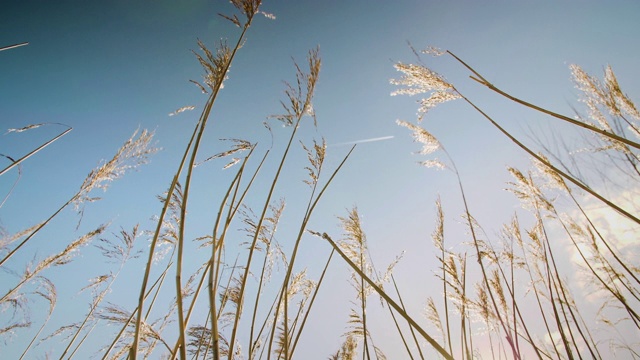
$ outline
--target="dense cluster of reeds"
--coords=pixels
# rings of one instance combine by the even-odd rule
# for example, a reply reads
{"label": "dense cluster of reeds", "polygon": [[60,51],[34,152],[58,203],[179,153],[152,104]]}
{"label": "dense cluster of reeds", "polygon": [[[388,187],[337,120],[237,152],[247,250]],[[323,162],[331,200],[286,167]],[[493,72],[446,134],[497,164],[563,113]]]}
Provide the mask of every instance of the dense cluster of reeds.
{"label": "dense cluster of reeds", "polygon": [[[235,169],[231,182],[222,186],[210,232],[192,237],[188,215],[199,151],[220,90],[256,16],[274,17],[260,11],[261,0],[231,0],[238,14],[221,15],[241,30],[233,46],[221,42],[213,52],[201,42],[195,55],[205,71],[203,83],[193,81],[208,97],[167,190],[160,197],[161,208],[151,232],[135,227],[108,236],[105,223],[41,260],[20,264],[14,255],[40,239],[50,223],[71,204],[81,216],[87,203],[98,200],[93,193],[144,162],[155,152],[151,133],[137,130],[112,158],[90,172],[76,193],[45,220],[16,234],[1,234],[0,265],[4,273],[0,335],[7,337],[3,346],[11,346],[10,334],[31,337],[21,356],[28,359],[39,344],[58,336],[55,358],[73,358],[92,336],[104,343],[89,352],[104,359],[137,358],[221,359],[294,358],[305,326],[334,254],[350,267],[355,297],[341,348],[322,354],[333,359],[387,358],[370,331],[369,296],[378,295],[405,348],[386,351],[391,358],[473,358],[481,355],[496,358],[603,358],[612,353],[639,358],[640,268],[602,218],[603,211],[637,232],[639,223],[635,198],[640,177],[639,159],[640,113],[620,88],[611,68],[607,68],[603,83],[573,65],[572,72],[590,113],[586,117],[570,118],[533,105],[501,91],[451,52],[428,49],[426,53],[451,56],[474,74],[471,78],[500,95],[584,131],[584,147],[573,153],[537,153],[506,130],[493,118],[420,60],[415,64],[395,64],[402,76],[391,83],[401,87],[391,95],[429,95],[419,102],[417,124],[398,120],[398,124],[411,130],[414,140],[422,145],[421,155],[443,152],[444,158],[423,160],[421,165],[451,170],[459,186],[469,238],[467,252],[452,252],[445,235],[445,214],[440,200],[436,201],[437,217],[433,235],[443,296],[426,299],[427,318],[408,311],[391,272],[398,260],[379,273],[372,262],[357,208],[338,218],[344,232],[340,241],[325,232],[307,228],[319,201],[353,149],[333,169],[325,169],[326,145],[324,139],[300,139],[298,129],[316,125],[313,97],[321,66],[318,50],[309,51],[305,64],[294,63],[295,80],[286,84],[282,114],[271,116],[288,131],[283,151],[277,155],[266,149],[260,156],[255,143],[233,138],[229,149],[206,159],[231,158],[225,168]],[[419,124],[432,107],[458,98],[467,103],[534,160],[532,170],[507,169],[514,177],[509,189],[522,201],[527,219],[516,213],[504,226],[499,238],[492,241],[473,217],[474,205],[467,202],[464,184],[453,160],[438,140]],[[57,285],[49,278],[52,271],[73,261],[75,254],[91,242],[115,268],[92,279],[86,288],[93,295],[87,311],[68,325],[52,330],[46,327],[57,306]],[[274,196],[291,151],[304,151],[308,160],[307,199],[297,199],[305,210],[298,217],[296,234],[281,245],[275,235],[285,209],[285,201]],[[125,307],[106,300],[124,265],[140,255],[146,258],[142,282],[133,293],[137,306]],[[332,250],[318,279],[311,279],[297,260],[304,237],[320,237]],[[567,240],[581,269],[580,284],[568,283],[567,267],[560,266],[559,255],[566,257]],[[68,129],[20,159],[6,157],[10,163],[0,174],[21,166],[23,161],[72,129]],[[37,323],[30,321],[31,308],[48,304],[48,314]],[[583,310],[586,293],[600,306],[596,318]],[[590,173],[603,163],[613,168],[593,182]],[[196,264],[184,257],[198,249],[206,255]],[[274,172],[262,171],[264,162],[275,157]],[[601,203],[598,214],[591,211],[592,198]],[[19,133],[49,123],[9,130]],[[237,242],[238,228],[247,236],[245,241]],[[557,207],[559,197],[572,207]],[[614,330],[603,333],[601,325]],[[256,191],[259,182],[267,189]]]}
{"label": "dense cluster of reeds", "polygon": [[[449,55],[472,73],[470,78],[498,94],[523,106],[575,127],[569,135],[579,135],[579,147],[558,152],[548,150],[555,144],[541,144],[546,153],[537,152],[514,135],[441,76],[424,65],[417,50],[417,64],[398,63],[395,68],[404,75],[391,83],[402,87],[391,95],[430,95],[419,101],[418,124],[431,108],[446,101],[462,99],[515,145],[532,158],[533,168],[525,171],[508,167],[513,179],[508,188],[521,202],[525,210],[524,215],[517,213],[504,226],[498,239],[491,241],[473,217],[473,204],[468,204],[463,182],[453,160],[436,138],[419,125],[401,121],[397,123],[411,130],[416,141],[422,144],[421,155],[441,151],[447,160],[430,159],[420,163],[425,166],[450,169],[456,177],[465,211],[463,215],[469,234],[469,252],[453,253],[445,244],[444,227],[445,219],[440,200],[436,203],[438,216],[433,241],[438,250],[443,290],[442,306],[439,310],[434,299],[429,299],[427,307],[429,319],[440,332],[448,353],[460,358],[473,358],[479,353],[489,353],[493,357],[581,358],[638,357],[640,274],[631,245],[625,238],[630,234],[637,234],[640,223],[637,218],[638,164],[640,114],[628,96],[623,93],[611,68],[606,68],[603,82],[589,75],[577,65],[571,65],[573,78],[588,110],[588,116],[568,117],[526,102],[501,90],[451,52],[430,48],[421,52],[437,56]],[[452,305],[459,317],[457,323],[452,320]],[[489,346],[474,346],[488,338]],[[523,216],[527,216],[527,226],[520,223]],[[480,274],[478,279],[469,280],[471,274]],[[576,262],[567,266],[567,257]],[[579,275],[572,274],[576,267],[580,269]],[[590,311],[595,303],[598,310]]]}

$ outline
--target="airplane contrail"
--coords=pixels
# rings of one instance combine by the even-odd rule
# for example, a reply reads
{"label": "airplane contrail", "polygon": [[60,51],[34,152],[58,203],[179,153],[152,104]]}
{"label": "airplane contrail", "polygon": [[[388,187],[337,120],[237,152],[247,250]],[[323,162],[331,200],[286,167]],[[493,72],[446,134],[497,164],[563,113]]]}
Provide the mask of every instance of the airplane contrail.
{"label": "airplane contrail", "polygon": [[328,147],[331,146],[337,146],[352,145],[356,144],[372,142],[388,140],[394,138],[394,136],[382,136],[384,137],[379,137],[352,141],[328,145]]}

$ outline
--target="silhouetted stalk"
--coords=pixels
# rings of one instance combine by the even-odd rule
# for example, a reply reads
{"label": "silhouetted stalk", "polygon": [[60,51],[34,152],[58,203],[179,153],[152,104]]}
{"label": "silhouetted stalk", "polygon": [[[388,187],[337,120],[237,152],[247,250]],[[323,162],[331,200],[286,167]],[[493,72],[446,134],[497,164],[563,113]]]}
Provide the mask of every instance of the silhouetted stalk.
{"label": "silhouetted stalk", "polygon": [[[580,188],[603,202],[608,206],[640,225],[640,219],[639,219],[602,196],[578,180],[554,166],[547,160],[543,158],[531,150],[513,136],[477,106],[461,93],[452,85],[450,85],[452,90],[490,122],[496,128],[522,149],[541,163],[556,173]],[[565,117],[531,105],[534,109],[553,116],[559,117],[564,120],[568,121],[575,125],[588,128],[593,131],[636,148],[640,149],[640,144],[630,141],[626,139],[567,117]],[[473,69],[452,53],[448,51],[446,52],[450,54],[471,71],[479,77],[484,85],[490,84],[484,78]]]}
{"label": "silhouetted stalk", "polygon": [[[517,304],[515,296],[515,278],[514,274],[513,239],[511,239],[509,251],[510,257],[509,256],[510,274],[511,285],[510,287],[506,277],[502,274],[510,296],[512,301],[512,315],[513,327],[515,335],[514,338],[517,351],[520,353],[518,330],[517,314],[519,314],[519,310]],[[523,326],[528,335],[528,329],[527,331],[526,326],[523,322]]]}
{"label": "silhouetted stalk", "polygon": [[251,359],[251,355],[253,351],[254,343],[254,332],[258,309],[260,303],[260,299],[265,277],[265,272],[267,265],[268,259],[268,255],[271,248],[271,241],[273,241],[273,233],[265,249],[265,255],[261,269],[261,273],[259,279],[258,287],[256,293],[253,310],[251,324],[250,328],[249,353],[249,359]]}
{"label": "silhouetted stalk", "polygon": [[[626,300],[622,297],[617,288],[614,280],[608,272],[609,276],[608,281],[602,278],[594,268],[591,263],[586,257],[565,222],[552,204],[546,199],[541,198],[535,200],[537,215],[541,222],[542,217],[539,213],[539,209],[537,204],[541,201],[548,204],[547,209],[560,223],[560,224],[569,237],[576,250],[592,274],[606,290],[610,292],[621,304],[630,315],[636,324],[640,318],[628,304]],[[569,193],[574,202],[580,209],[582,213],[588,220],[590,225],[594,227],[588,216],[581,207],[571,192],[567,187],[563,186],[565,190]],[[578,330],[589,347],[588,343],[581,330],[570,306],[569,309],[578,329]],[[637,299],[638,299],[632,288],[624,281],[621,281],[624,287]],[[609,262],[604,257],[599,260],[606,266],[613,269]],[[528,181],[531,186],[535,186],[530,176]],[[551,253],[553,263],[555,268],[555,261]],[[564,289],[561,285],[562,292],[564,298]],[[549,242],[545,235],[546,242]],[[557,282],[560,282],[559,277]],[[541,197],[543,195],[537,195]],[[569,305],[569,302],[565,300]]]}
{"label": "silhouetted stalk", "polygon": [[439,260],[441,264],[442,273],[443,297],[445,315],[446,337],[446,342],[448,345],[449,351],[452,355],[453,352],[449,319],[449,308],[448,283],[446,267],[446,262],[447,252],[444,243],[445,239],[444,234],[444,214],[440,197],[438,196],[436,203],[436,210],[437,214],[436,229],[432,234],[432,238],[436,246],[441,252]]}
{"label": "silhouetted stalk", "polygon": [[[212,254],[209,263],[208,279],[209,307],[211,327],[211,339],[212,355],[215,360],[219,360],[219,340],[218,317],[216,296],[218,287],[218,274],[220,274],[220,267],[222,262],[221,257],[223,249],[223,244],[228,226],[230,222],[231,209],[233,208],[233,200],[229,207],[230,208],[222,234],[218,240],[217,232],[224,206],[234,185],[238,188],[241,174],[243,169],[241,168],[236,175],[236,177],[232,183],[220,204],[220,206],[212,234]],[[216,253],[218,250],[220,253],[216,261]]]}
{"label": "silhouetted stalk", "polygon": [[[559,221],[582,259],[594,277],[599,281],[602,286],[614,296],[631,316],[636,326],[638,325],[637,320],[640,320],[636,312],[630,307],[625,299],[621,295],[615,284],[615,279],[607,272],[610,275],[608,281],[602,278],[593,267],[590,261],[586,257],[572,234],[560,217],[556,210],[552,206],[551,211]],[[587,339],[583,333],[578,321],[571,308],[570,303],[566,298],[564,287],[561,286],[563,297],[568,305],[572,318],[579,332],[593,357],[596,357]],[[635,297],[633,290],[627,286],[626,282],[622,281],[623,286]],[[555,268],[555,260],[551,254],[552,261]],[[593,345],[597,352],[597,346]],[[608,262],[605,265],[610,266]],[[606,261],[606,259],[602,259],[602,261]]]}
{"label": "silhouetted stalk", "polygon": [[[272,315],[271,315],[275,310],[278,299],[276,296],[272,302],[270,307],[266,314],[265,319],[261,325],[260,328],[255,336],[256,340],[252,343],[251,342],[252,354],[255,356],[254,350],[255,352],[258,342],[267,326]],[[265,346],[261,346],[261,353],[259,358],[261,358],[266,348]]]}
{"label": "silhouetted stalk", "polygon": [[[533,293],[536,299],[536,302],[538,306],[547,334],[551,334],[552,332],[545,312],[542,306],[542,302],[540,296],[541,290],[538,289],[536,285],[536,281],[533,277],[533,270],[529,262],[529,259],[523,245],[522,247],[523,253],[523,257],[531,283],[533,289]],[[560,353],[554,341],[551,341],[554,350],[556,355],[560,358]],[[513,224],[514,229],[519,229],[519,225],[516,217]],[[543,275],[540,272],[540,280],[544,283],[545,280]],[[536,256],[534,253],[534,257],[544,257],[539,254]],[[529,236],[533,236],[534,234],[532,231]],[[538,222],[539,225],[539,219]]]}

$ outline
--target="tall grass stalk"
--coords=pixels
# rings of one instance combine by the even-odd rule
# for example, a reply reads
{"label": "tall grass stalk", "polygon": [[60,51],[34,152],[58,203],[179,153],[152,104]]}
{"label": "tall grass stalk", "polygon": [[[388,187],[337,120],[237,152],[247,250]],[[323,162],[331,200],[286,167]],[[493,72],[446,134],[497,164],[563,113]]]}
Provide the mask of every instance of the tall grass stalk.
{"label": "tall grass stalk", "polygon": [[[246,22],[242,27],[242,31],[234,48],[230,51],[223,47],[218,57],[208,56],[209,62],[200,57],[201,61],[208,72],[206,79],[211,89],[211,93],[184,153],[177,171],[167,193],[167,199],[160,214],[158,222],[149,253],[149,258],[141,287],[138,306],[139,310],[144,308],[144,296],[156,245],[169,202],[186,162],[187,157],[191,154],[187,172],[187,183],[189,184],[198,148],[212,108],[218,95],[229,68],[237,51],[240,47],[255,15],[258,11],[261,2],[252,0],[242,1],[238,0],[231,3],[246,16]],[[178,253],[176,282],[180,340],[180,355],[182,360],[186,359],[185,333],[186,329],[183,316],[181,271],[182,267],[182,255],[184,244],[184,228],[186,208],[183,204],[180,220],[180,235],[178,241]],[[136,358],[142,322],[142,311],[139,311],[136,322],[136,329],[130,354],[131,360]],[[201,46],[206,55],[211,55],[205,47]]]}

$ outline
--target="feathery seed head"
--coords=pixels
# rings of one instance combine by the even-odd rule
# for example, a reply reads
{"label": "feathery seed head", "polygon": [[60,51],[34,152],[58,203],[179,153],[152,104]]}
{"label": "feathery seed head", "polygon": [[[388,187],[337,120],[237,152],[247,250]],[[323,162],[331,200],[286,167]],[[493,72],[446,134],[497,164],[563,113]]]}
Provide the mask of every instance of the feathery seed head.
{"label": "feathery seed head", "polygon": [[397,90],[391,93],[392,96],[401,95],[408,95],[412,96],[418,94],[429,93],[433,91],[443,91],[452,90],[453,86],[445,80],[442,76],[422,65],[408,64],[400,62],[393,65],[395,69],[404,75],[398,79],[391,79],[390,82],[393,85],[402,86],[406,87]]}
{"label": "feathery seed head", "polygon": [[[222,89],[224,80],[228,78],[227,74],[229,70],[231,55],[231,49],[227,46],[226,42],[221,40],[216,49],[216,53],[215,55],[206,47],[202,41],[198,39],[197,43],[200,49],[204,53],[204,57],[192,50],[193,53],[205,71],[204,82],[214,93],[218,89]],[[203,92],[207,92],[203,86],[192,80]]]}
{"label": "feathery seed head", "polygon": [[108,183],[121,177],[127,171],[147,162],[150,155],[159,150],[150,146],[154,134],[145,130],[136,138],[138,131],[137,129],[133,134],[117,152],[113,158],[99,167],[91,171],[81,186],[80,190],[74,198],[73,203],[77,211],[83,203],[98,200],[87,195],[94,189],[101,189],[106,191],[108,187]]}
{"label": "feathery seed head", "polygon": [[441,200],[439,196],[436,201],[436,209],[437,213],[436,224],[436,228],[432,234],[432,238],[437,249],[444,252],[444,213],[442,208]]}
{"label": "feathery seed head", "polygon": [[7,129],[7,133],[15,132],[18,133],[41,127],[42,126],[47,124],[45,123],[40,123],[38,124],[32,124],[25,126],[21,128],[11,128]]}
{"label": "feathery seed head", "polygon": [[402,95],[407,95],[411,96],[421,94],[430,93],[429,98],[424,98],[418,101],[420,105],[418,112],[418,122],[420,122],[428,111],[439,104],[459,98],[460,96],[452,85],[445,80],[442,76],[422,65],[406,64],[400,62],[393,65],[396,69],[404,74],[401,78],[389,80],[391,84],[403,87],[391,93],[391,96]]}
{"label": "feathery seed head", "polygon": [[305,167],[309,174],[309,180],[304,180],[304,183],[308,184],[309,186],[313,186],[317,184],[324,160],[326,151],[326,142],[324,138],[322,138],[322,143],[318,144],[315,140],[313,141],[314,145],[312,149],[307,148],[301,140],[301,145],[307,154],[307,156],[310,166]]}
{"label": "feathery seed head", "polygon": [[441,148],[441,145],[437,139],[425,129],[421,127],[402,120],[396,120],[396,124],[407,128],[412,131],[412,137],[414,138],[414,142],[420,142],[423,146],[422,150],[417,153],[423,155],[427,155],[432,153]]}
{"label": "feathery seed head", "polygon": [[[225,141],[229,141],[234,144],[228,150],[221,152],[209,157],[202,161],[195,164],[194,163],[194,167],[200,166],[206,162],[219,158],[226,157],[234,154],[252,149],[255,145],[248,141],[241,139],[232,138],[228,139],[219,139]],[[242,160],[238,158],[231,158],[233,159],[222,168],[226,169],[236,164]]]}
{"label": "feathery seed head", "polygon": [[290,126],[297,122],[305,115],[311,116],[314,120],[314,125],[318,126],[313,108],[312,100],[318,79],[321,66],[321,60],[319,56],[319,49],[317,48],[309,51],[307,58],[309,68],[309,72],[304,72],[294,60],[294,65],[296,69],[296,82],[295,86],[285,81],[286,88],[285,93],[288,99],[288,103],[281,101],[281,104],[285,111],[284,114],[271,115],[270,118],[274,118],[282,122],[284,126]]}
{"label": "feathery seed head", "polygon": [[[573,79],[577,89],[581,91],[582,95],[582,100],[587,106],[589,110],[589,116],[593,120],[604,130],[610,132],[614,132],[609,119],[603,113],[604,109],[614,118],[612,122],[617,122],[619,118],[623,118],[628,125],[629,131],[635,135],[640,136],[640,127],[637,122],[640,121],[640,113],[629,97],[622,92],[616,77],[610,65],[605,70],[604,81],[602,82],[596,78],[589,75],[583,69],[573,63],[570,67]],[[616,141],[612,141],[607,137],[603,137],[604,140],[611,143],[618,150],[627,152],[626,147]],[[635,123],[631,121],[635,119]]]}
{"label": "feathery seed head", "polygon": [[509,190],[521,200],[524,208],[529,209],[543,209],[549,211],[553,210],[552,202],[546,197],[538,185],[533,180],[531,173],[527,176],[523,175],[519,170],[509,167],[508,170],[516,180],[516,182],[509,182],[513,187]]}
{"label": "feathery seed head", "polygon": [[441,56],[445,54],[446,52],[436,47],[432,46],[429,46],[420,52],[434,56]]}
{"label": "feathery seed head", "polygon": [[180,113],[187,111],[194,110],[195,108],[195,106],[185,106],[178,109],[173,112],[168,114],[170,116],[174,116]]}
{"label": "feathery seed head", "polygon": [[231,3],[247,17],[247,19],[251,19],[259,10],[262,0],[230,0]]}
{"label": "feathery seed head", "polygon": [[261,14],[268,19],[273,20],[277,19],[276,18],[276,16],[274,14],[265,12],[264,11],[260,11]]}
{"label": "feathery seed head", "polygon": [[[567,185],[562,176],[548,166],[542,162],[534,158],[534,165],[538,173],[544,177],[548,180],[547,184],[551,187],[557,188],[571,192],[570,188]],[[547,157],[542,153],[538,153],[538,155],[545,163],[550,163]]]}

